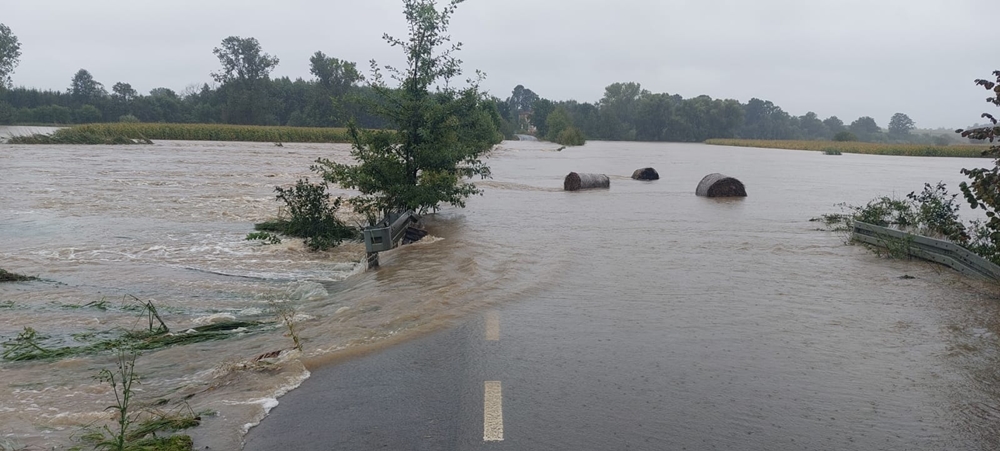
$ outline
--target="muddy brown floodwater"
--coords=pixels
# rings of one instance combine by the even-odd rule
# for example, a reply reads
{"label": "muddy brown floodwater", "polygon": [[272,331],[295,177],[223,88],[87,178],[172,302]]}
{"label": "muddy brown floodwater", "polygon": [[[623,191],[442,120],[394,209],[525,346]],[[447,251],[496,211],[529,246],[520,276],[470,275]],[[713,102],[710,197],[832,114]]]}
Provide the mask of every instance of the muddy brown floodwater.
{"label": "muddy brown floodwater", "polygon": [[[139,399],[168,399],[164,408],[217,412],[192,432],[198,448],[233,449],[280,395],[309,377],[308,366],[442,325],[489,307],[531,301],[536,315],[553,315],[568,307],[614,319],[607,327],[661,326],[658,333],[632,333],[635,348],[652,349],[671,339],[671,357],[691,368],[698,381],[751,374],[753,382],[731,396],[778,400],[758,403],[800,419],[846,410],[885,435],[910,437],[903,443],[925,449],[1000,449],[1000,394],[997,290],[928,263],[881,260],[857,246],[844,246],[842,234],[821,231],[808,219],[837,210],[837,202],[863,203],[879,194],[900,196],[942,179],[955,191],[961,169],[987,160],[846,155],[694,145],[595,142],[557,152],[557,146],[539,142],[503,142],[490,159],[495,178],[479,183],[486,195],[470,199],[466,209],[447,208],[425,219],[430,236],[420,243],[383,254],[380,271],[362,271],[363,245],[351,242],[332,252],[310,253],[294,238],[272,246],[243,240],[254,224],[278,214],[273,188],[312,175],[307,168],[318,156],[347,161],[348,146],[333,145],[162,141],[152,146],[0,146],[0,268],[41,277],[43,281],[0,285],[0,335],[5,341],[30,326],[56,344],[73,344],[114,328],[134,328],[140,318],[121,302],[127,295],[153,301],[173,331],[230,319],[268,321],[264,330],[142,354],[136,366],[143,379]],[[0,438],[39,449],[74,445],[83,427],[104,422],[113,394],[93,377],[113,363],[107,354],[50,361],[0,363]],[[716,171],[742,180],[750,196],[736,200],[705,199],[693,195],[699,179]],[[246,364],[257,355],[292,346],[274,312],[279,305],[294,308],[305,352],[286,352],[268,367]],[[611,175],[611,189],[572,193],[561,192],[562,178],[571,171]],[[642,167],[655,167],[662,179],[655,182],[632,181],[628,175]],[[744,417],[751,421],[763,412],[747,408]],[[778,396],[789,390],[802,395],[794,399]],[[104,309],[86,304],[104,299]]]}

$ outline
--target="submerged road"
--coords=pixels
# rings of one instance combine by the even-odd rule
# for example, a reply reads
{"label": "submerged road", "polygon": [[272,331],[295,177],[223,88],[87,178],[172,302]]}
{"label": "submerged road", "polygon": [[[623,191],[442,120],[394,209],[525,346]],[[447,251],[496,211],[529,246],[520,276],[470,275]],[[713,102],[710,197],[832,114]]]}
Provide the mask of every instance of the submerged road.
{"label": "submerged road", "polygon": [[478,314],[453,327],[364,357],[317,369],[301,387],[280,398],[280,405],[245,437],[245,450],[405,450],[533,450],[688,449],[695,450],[916,449],[990,449],[991,438],[971,432],[984,425],[957,426],[940,389],[919,374],[896,374],[893,351],[868,350],[833,368],[817,366],[816,359],[828,350],[814,343],[794,344],[724,337],[700,323],[688,328],[659,324],[636,310],[606,306],[602,309],[574,308],[575,299],[549,299],[547,307],[530,301]]}

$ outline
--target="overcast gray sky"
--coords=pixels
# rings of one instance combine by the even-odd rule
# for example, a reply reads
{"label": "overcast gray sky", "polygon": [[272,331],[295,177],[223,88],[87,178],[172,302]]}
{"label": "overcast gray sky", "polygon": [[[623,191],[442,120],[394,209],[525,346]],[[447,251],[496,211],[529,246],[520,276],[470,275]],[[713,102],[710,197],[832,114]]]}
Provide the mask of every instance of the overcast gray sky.
{"label": "overcast gray sky", "polygon": [[[905,112],[921,127],[959,127],[974,123],[989,106],[984,102],[987,92],[971,83],[1000,68],[992,23],[998,0],[468,0],[458,8],[451,27],[452,38],[465,44],[460,56],[467,74],[479,68],[489,75],[483,88],[504,99],[518,83],[551,100],[598,101],[608,83],[634,81],[651,91],[692,97],[703,94],[745,102],[754,97],[770,100],[794,116],[814,111],[823,118],[834,115],[847,122],[869,114],[884,128],[894,112]],[[372,57],[382,64],[397,64],[403,60],[398,49],[391,49],[380,39],[383,33],[406,36],[400,0],[313,1],[301,0],[1,0],[0,21],[10,27],[22,44],[21,62],[13,76],[15,85],[65,91],[77,69],[85,68],[107,87],[125,81],[141,92],[163,86],[180,92],[189,85],[207,83],[220,64],[211,51],[227,36],[256,37],[266,51],[282,61],[272,75],[309,78],[308,57],[316,51],[358,63],[366,71]]]}

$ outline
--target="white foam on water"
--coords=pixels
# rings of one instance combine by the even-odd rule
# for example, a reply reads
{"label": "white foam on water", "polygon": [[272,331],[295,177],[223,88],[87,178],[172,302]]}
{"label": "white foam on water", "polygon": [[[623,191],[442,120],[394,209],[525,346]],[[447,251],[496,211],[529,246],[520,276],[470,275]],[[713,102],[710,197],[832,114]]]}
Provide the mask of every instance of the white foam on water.
{"label": "white foam on water", "polygon": [[234,314],[230,313],[217,313],[209,315],[198,317],[192,319],[192,323],[196,325],[205,325],[228,321],[233,321],[237,318]]}
{"label": "white foam on water", "polygon": [[253,427],[260,423],[261,420],[268,415],[270,411],[279,404],[278,398],[298,387],[312,375],[308,370],[303,370],[303,372],[293,378],[287,383],[276,388],[272,397],[259,398],[241,402],[237,401],[224,401],[225,404],[234,405],[251,405],[255,404],[260,405],[262,409],[262,413],[258,415],[250,422],[244,424],[241,429],[241,433],[244,435]]}

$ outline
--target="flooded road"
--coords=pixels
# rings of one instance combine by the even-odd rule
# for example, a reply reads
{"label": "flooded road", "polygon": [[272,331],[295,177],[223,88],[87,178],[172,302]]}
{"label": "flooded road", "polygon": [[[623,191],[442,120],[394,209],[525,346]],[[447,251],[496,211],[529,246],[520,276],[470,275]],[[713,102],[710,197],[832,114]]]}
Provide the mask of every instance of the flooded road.
{"label": "flooded road", "polygon": [[[7,340],[30,326],[59,344],[71,344],[83,334],[135,326],[136,313],[120,306],[126,294],[153,300],[174,331],[225,319],[259,320],[272,325],[248,334],[143,354],[136,365],[144,380],[141,397],[218,412],[192,433],[199,448],[234,449],[248,426],[258,421],[277,395],[301,383],[312,369],[336,362],[369,344],[404,339],[410,332],[463,323],[493,309],[503,313],[504,337],[513,331],[542,352],[520,356],[525,368],[543,368],[568,359],[583,370],[523,380],[541,396],[578,380],[616,381],[621,390],[649,385],[657,392],[632,392],[635,403],[660,402],[658,440],[681,436],[692,445],[722,429],[757,431],[760,444],[787,436],[814,437],[809,446],[835,448],[860,439],[864,449],[994,449],[999,446],[998,305],[991,290],[928,263],[881,260],[807,220],[837,210],[837,202],[863,203],[877,195],[903,195],[942,179],[956,192],[960,169],[986,160],[887,157],[692,145],[595,142],[557,152],[551,143],[504,142],[490,160],[495,178],[478,184],[486,191],[462,210],[448,208],[427,218],[428,240],[382,255],[382,269],[365,273],[359,267],[364,247],[356,242],[329,253],[309,253],[294,239],[271,247],[243,240],[254,224],[278,214],[272,187],[294,183],[318,156],[346,161],[347,146],[290,144],[162,142],[150,147],[2,146],[0,154],[0,268],[41,277],[44,281],[0,285],[0,336]],[[5,381],[0,387],[0,436],[36,447],[70,446],[83,426],[105,418],[111,390],[92,379],[111,359],[102,355],[43,362],[2,362]],[[712,171],[740,178],[750,194],[746,199],[721,201],[693,196],[699,179]],[[260,354],[292,346],[273,312],[284,305],[294,307],[305,352],[288,352],[266,368],[245,364]],[[610,191],[561,192],[562,178],[569,171],[605,173],[612,177]],[[606,415],[622,425],[653,413],[625,407]],[[627,176],[646,165],[658,169],[662,180],[636,183]],[[735,436],[722,434],[714,446],[733,447]],[[110,300],[105,310],[84,306],[100,299]]]}

